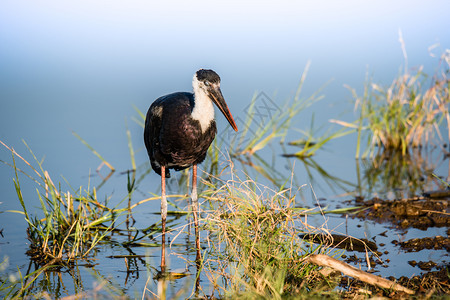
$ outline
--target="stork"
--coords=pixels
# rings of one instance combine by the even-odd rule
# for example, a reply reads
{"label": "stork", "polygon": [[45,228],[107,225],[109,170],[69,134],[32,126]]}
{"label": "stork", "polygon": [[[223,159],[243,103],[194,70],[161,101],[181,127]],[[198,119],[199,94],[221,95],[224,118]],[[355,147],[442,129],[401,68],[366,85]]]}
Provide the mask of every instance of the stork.
{"label": "stork", "polygon": [[197,165],[205,160],[207,151],[217,132],[215,120],[213,103],[218,107],[234,130],[238,129],[220,89],[220,76],[212,70],[200,69],[193,76],[193,93],[185,92],[178,92],[159,97],[152,104],[147,112],[144,131],[144,140],[153,170],[161,176],[161,210],[162,232],[162,245],[161,266],[165,267],[165,237],[167,210],[167,204],[165,184],[165,178],[170,178],[170,169],[177,171],[193,166],[192,171],[192,188],[191,197],[194,210],[194,216],[197,250],[197,260],[200,260],[200,248],[197,213],[198,209],[197,188]]}

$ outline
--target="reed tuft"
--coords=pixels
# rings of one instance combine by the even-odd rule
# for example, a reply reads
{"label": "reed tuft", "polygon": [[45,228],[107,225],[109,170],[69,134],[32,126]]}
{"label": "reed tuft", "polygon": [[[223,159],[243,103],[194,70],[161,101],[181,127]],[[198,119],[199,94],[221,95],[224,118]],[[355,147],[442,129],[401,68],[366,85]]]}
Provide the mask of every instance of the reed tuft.
{"label": "reed tuft", "polygon": [[[206,242],[209,246],[203,263],[203,267],[210,281],[224,298],[244,298],[253,299],[257,298],[280,299],[287,295],[296,295],[308,293],[308,288],[323,282],[316,279],[315,267],[305,261],[310,253],[321,253],[329,250],[326,246],[314,244],[300,237],[306,232],[312,233],[320,230],[307,224],[307,216],[311,211],[297,206],[294,196],[290,188],[283,188],[277,191],[270,189],[251,180],[241,181],[233,169],[233,179],[226,182],[210,191],[205,191],[206,198],[211,207],[204,212],[203,219],[208,235]],[[315,286],[314,291],[322,290]]]}
{"label": "reed tuft", "polygon": [[[42,164],[34,155],[31,149],[27,146],[39,168],[36,168],[13,149],[9,147],[0,141],[0,143],[10,151],[12,155],[13,167],[15,174],[14,182],[18,198],[23,210],[16,212],[24,215],[25,219],[28,224],[27,233],[30,244],[27,254],[41,266],[68,265],[72,260],[86,258],[98,243],[103,240],[114,227],[117,219],[126,209],[112,209],[107,207],[107,203],[102,203],[98,200],[96,188],[84,190],[81,186],[79,189],[65,192],[61,191],[61,184],[55,184],[47,171],[43,168]],[[26,201],[23,195],[18,174],[23,173],[34,181],[37,185],[37,194],[41,207],[41,215],[33,215],[28,212]],[[16,164],[16,157],[32,170],[33,176],[18,168]]]}
{"label": "reed tuft", "polygon": [[430,79],[423,71],[422,67],[414,71],[406,70],[394,80],[387,88],[367,80],[364,91],[363,96],[358,96],[355,90],[350,88],[355,100],[355,110],[359,111],[359,118],[354,124],[333,120],[333,121],[349,128],[357,128],[358,135],[356,157],[360,157],[362,140],[365,136],[367,140],[367,147],[363,157],[374,153],[375,146],[388,151],[400,151],[404,156],[409,149],[426,146],[433,142],[436,135],[441,141],[443,138],[439,128],[445,119],[448,132],[450,128],[450,116],[448,108],[450,101],[449,89],[450,85],[449,73],[450,65],[450,51],[447,50],[441,57],[440,67]]}

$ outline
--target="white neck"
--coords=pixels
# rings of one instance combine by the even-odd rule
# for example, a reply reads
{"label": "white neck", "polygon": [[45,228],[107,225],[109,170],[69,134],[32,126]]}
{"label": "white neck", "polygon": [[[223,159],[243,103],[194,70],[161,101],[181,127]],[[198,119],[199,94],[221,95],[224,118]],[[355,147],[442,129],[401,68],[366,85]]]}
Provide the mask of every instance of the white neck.
{"label": "white neck", "polygon": [[193,83],[194,95],[195,102],[191,117],[199,122],[203,133],[207,130],[211,123],[214,119],[214,109],[213,104],[211,100],[206,93],[204,89],[202,84],[197,80],[196,75],[194,75]]}

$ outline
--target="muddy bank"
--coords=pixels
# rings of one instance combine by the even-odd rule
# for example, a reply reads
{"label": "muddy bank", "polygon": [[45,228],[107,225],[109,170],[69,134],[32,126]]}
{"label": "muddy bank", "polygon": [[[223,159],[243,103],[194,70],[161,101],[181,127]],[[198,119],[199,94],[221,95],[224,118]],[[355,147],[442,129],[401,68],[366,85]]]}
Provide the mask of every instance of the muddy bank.
{"label": "muddy bank", "polygon": [[402,200],[383,200],[378,198],[374,198],[370,200],[356,199],[354,204],[367,208],[354,215],[355,217],[373,220],[379,223],[389,223],[399,228],[406,229],[411,227],[424,230],[430,227],[448,227],[450,224],[450,215],[448,203],[448,199],[433,199],[422,197]]}
{"label": "muddy bank", "polygon": [[[377,198],[366,200],[359,198],[349,201],[349,204],[362,207],[361,211],[349,216],[363,220],[371,220],[381,224],[385,224],[390,227],[406,231],[411,228],[426,230],[433,227],[439,228],[450,227],[450,214],[448,202],[448,194],[425,193],[424,196],[399,200],[385,200]],[[408,264],[419,269],[416,275],[409,277],[404,276],[399,278],[389,277],[387,278],[415,291],[417,296],[427,298],[432,296],[443,297],[450,294],[449,269],[448,261],[422,261],[408,260]],[[415,238],[404,241],[399,241],[393,237],[391,243],[404,252],[419,252],[425,250],[444,250],[450,253],[450,240],[448,236],[450,229],[447,229],[443,236],[430,236],[422,238]],[[372,297],[381,296],[396,299],[408,298],[405,294],[388,291],[369,285],[352,278],[342,277],[340,285],[345,290],[343,298],[353,299],[362,295]],[[350,262],[357,260],[362,262],[361,258],[353,254],[343,258]],[[375,251],[377,255],[388,254]],[[375,266],[379,261],[374,258]],[[389,259],[384,259],[385,263],[389,263]],[[387,236],[384,232],[380,235]]]}
{"label": "muddy bank", "polygon": [[437,250],[440,249],[444,249],[450,252],[450,239],[447,237],[438,236],[434,237],[420,238],[416,238],[403,242],[397,242],[395,239],[393,242],[398,245],[407,252],[417,252],[426,249],[433,249]]}

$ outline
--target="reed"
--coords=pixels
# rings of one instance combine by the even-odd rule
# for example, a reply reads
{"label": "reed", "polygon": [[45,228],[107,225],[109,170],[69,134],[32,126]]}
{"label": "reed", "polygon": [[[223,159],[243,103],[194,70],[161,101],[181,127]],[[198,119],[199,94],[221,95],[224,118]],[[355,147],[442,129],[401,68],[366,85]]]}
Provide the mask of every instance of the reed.
{"label": "reed", "polygon": [[260,121],[261,113],[257,108],[258,104],[258,98],[256,94],[252,99],[245,116],[245,119],[239,133],[233,138],[230,144],[229,150],[232,156],[248,155],[250,156],[264,148],[277,139],[283,142],[287,132],[292,127],[292,122],[298,114],[305,110],[309,106],[323,98],[319,93],[323,90],[320,89],[308,97],[304,98],[300,96],[309,69],[310,63],[308,63],[303,71],[298,88],[293,98],[285,102],[283,106],[274,110],[273,114],[263,122]]}
{"label": "reed", "polygon": [[405,69],[398,77],[394,79],[390,86],[384,87],[367,80],[363,95],[359,96],[354,89],[349,88],[355,101],[355,109],[359,115],[358,120],[354,123],[332,120],[334,122],[350,128],[356,128],[358,133],[357,142],[356,157],[360,157],[364,139],[366,139],[365,151],[361,156],[373,155],[377,146],[380,150],[393,151],[400,151],[404,156],[409,149],[426,146],[436,141],[436,136],[442,143],[443,137],[439,128],[445,120],[447,132],[450,128],[450,117],[448,107],[450,102],[449,91],[450,82],[448,78],[450,66],[450,51],[448,50],[442,55],[439,67],[434,76],[430,78],[423,72],[423,67],[410,71]]}
{"label": "reed", "polygon": [[312,156],[327,143],[333,140],[355,132],[355,129],[344,130],[346,128],[342,128],[336,131],[332,132],[330,127],[325,133],[318,137],[315,129],[314,128],[314,115],[313,115],[309,131],[298,130],[307,138],[301,138],[295,141],[289,142],[289,145],[297,146],[302,148],[302,149],[292,154],[285,154],[282,156],[289,157],[296,157],[302,159],[307,158]]}
{"label": "reed", "polygon": [[317,293],[326,294],[332,290],[333,284],[327,285],[318,275],[314,266],[305,261],[308,256],[313,253],[322,253],[330,251],[326,245],[317,245],[303,239],[299,236],[307,232],[311,233],[321,231],[307,223],[307,215],[316,212],[298,207],[295,198],[296,191],[283,187],[279,190],[272,190],[251,180],[242,181],[232,169],[233,178],[222,185],[206,191],[204,195],[210,205],[203,213],[204,226],[208,233],[207,241],[208,247],[204,256],[203,269],[212,284],[224,299],[279,299],[291,296],[307,298]]}
{"label": "reed", "polygon": [[[12,153],[13,168],[15,173],[14,183],[17,195],[23,210],[14,212],[24,215],[25,219],[28,224],[27,232],[30,243],[30,248],[27,253],[41,266],[54,265],[66,265],[75,259],[86,258],[97,244],[104,239],[113,228],[118,217],[123,213],[123,209],[108,208],[107,198],[102,204],[97,197],[97,191],[95,187],[91,190],[88,185],[86,191],[82,187],[62,192],[61,183],[55,184],[50,176],[28,146],[27,146],[37,165],[37,169],[13,149],[9,147],[0,141],[0,143]],[[24,198],[19,178],[19,173],[23,173],[35,182],[37,186],[37,199],[39,200],[42,216],[33,215],[28,212],[27,205],[28,201]],[[33,176],[18,168],[16,162],[17,158],[30,168]]]}

